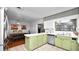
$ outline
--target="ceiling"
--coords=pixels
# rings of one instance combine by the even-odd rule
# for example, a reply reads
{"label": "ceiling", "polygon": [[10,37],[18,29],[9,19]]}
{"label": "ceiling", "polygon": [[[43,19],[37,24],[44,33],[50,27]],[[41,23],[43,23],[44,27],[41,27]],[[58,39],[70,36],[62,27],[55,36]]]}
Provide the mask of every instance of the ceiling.
{"label": "ceiling", "polygon": [[8,12],[7,10],[8,17],[9,19],[22,21],[26,21],[31,22],[36,20],[40,20],[39,19],[47,16],[54,15],[54,14],[62,12],[68,10],[75,8],[76,7],[23,7],[19,8],[13,7],[8,7]]}

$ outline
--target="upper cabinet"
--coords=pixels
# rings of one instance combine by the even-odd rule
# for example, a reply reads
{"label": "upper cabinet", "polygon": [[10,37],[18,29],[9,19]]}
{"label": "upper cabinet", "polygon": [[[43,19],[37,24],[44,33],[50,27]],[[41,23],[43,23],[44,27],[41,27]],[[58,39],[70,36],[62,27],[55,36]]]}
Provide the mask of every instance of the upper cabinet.
{"label": "upper cabinet", "polygon": [[44,29],[54,28],[54,24],[53,20],[47,20],[49,21],[45,21],[44,24]]}
{"label": "upper cabinet", "polygon": [[77,19],[72,19],[68,20],[68,19],[63,22],[62,21],[62,20],[58,22],[57,20],[55,23],[55,27],[56,31],[76,31],[77,23],[76,25]]}
{"label": "upper cabinet", "polygon": [[49,27],[49,21],[45,21],[44,24],[44,29],[50,28]]}
{"label": "upper cabinet", "polygon": [[[74,27],[73,28],[77,28],[78,31],[79,29],[79,14],[76,15],[73,15],[65,17],[54,19],[46,21],[44,21],[44,29],[51,29],[56,30],[56,28],[58,28],[58,27],[63,30],[62,27],[66,28],[64,30],[66,29],[66,31],[69,30],[73,30],[68,28]],[[59,26],[57,27],[57,25],[62,25],[61,27]],[[75,25],[74,26],[74,24],[75,24]],[[59,29],[57,29],[57,30],[58,30]],[[75,30],[76,29],[74,29],[74,30]]]}

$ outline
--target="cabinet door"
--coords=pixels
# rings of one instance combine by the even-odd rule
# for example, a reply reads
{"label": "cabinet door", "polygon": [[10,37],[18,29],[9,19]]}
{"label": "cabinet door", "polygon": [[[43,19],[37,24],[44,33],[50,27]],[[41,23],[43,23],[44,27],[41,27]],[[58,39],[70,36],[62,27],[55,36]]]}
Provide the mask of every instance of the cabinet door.
{"label": "cabinet door", "polygon": [[49,23],[50,25],[49,24],[50,28],[54,28],[55,26],[54,25],[54,21],[52,20],[51,19]]}
{"label": "cabinet door", "polygon": [[49,27],[49,23],[50,22],[46,21],[44,23],[44,29],[50,28]]}
{"label": "cabinet door", "polygon": [[55,45],[59,47],[62,47],[62,38],[58,36],[57,37],[56,39],[55,37]]}
{"label": "cabinet door", "polygon": [[44,43],[42,42],[43,40],[43,36],[41,35],[38,36],[38,39],[37,43],[38,41],[38,46],[40,46]]}
{"label": "cabinet door", "polygon": [[79,44],[77,44],[77,49],[79,52]]}
{"label": "cabinet door", "polygon": [[25,37],[25,47],[28,51],[29,49],[29,38]]}
{"label": "cabinet door", "polygon": [[72,38],[68,37],[63,37],[63,45],[62,43],[63,46],[62,47],[67,50],[71,50],[71,48],[72,40],[71,42]]}
{"label": "cabinet door", "polygon": [[44,45],[46,42],[47,44],[48,39],[47,35],[41,35],[44,37],[42,39],[44,40],[42,41]]}
{"label": "cabinet door", "polygon": [[55,23],[51,20],[48,21],[45,21],[44,23],[44,27],[45,29],[52,28],[55,26],[53,24]]}
{"label": "cabinet door", "polygon": [[70,50],[75,51],[79,50],[78,49],[78,45],[76,41],[77,40],[72,40],[72,49]]}
{"label": "cabinet door", "polygon": [[30,40],[29,45],[29,49],[32,50],[36,48],[38,46],[37,41],[37,37],[35,36],[31,37],[28,39]]}

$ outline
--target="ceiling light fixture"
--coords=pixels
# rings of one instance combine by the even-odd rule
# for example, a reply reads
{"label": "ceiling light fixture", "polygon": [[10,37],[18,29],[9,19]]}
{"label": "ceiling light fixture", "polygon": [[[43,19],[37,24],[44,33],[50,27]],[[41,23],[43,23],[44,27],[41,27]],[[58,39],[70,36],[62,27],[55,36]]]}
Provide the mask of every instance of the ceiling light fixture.
{"label": "ceiling light fixture", "polygon": [[22,7],[17,7],[18,9],[22,9]]}

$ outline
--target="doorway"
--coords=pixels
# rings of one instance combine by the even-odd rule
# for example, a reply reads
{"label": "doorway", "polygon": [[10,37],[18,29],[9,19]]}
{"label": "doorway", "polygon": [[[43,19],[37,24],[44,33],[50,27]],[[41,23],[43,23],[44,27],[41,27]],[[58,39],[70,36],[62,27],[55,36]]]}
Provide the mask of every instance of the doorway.
{"label": "doorway", "polygon": [[44,24],[38,24],[38,33],[42,33],[45,32],[44,28]]}

